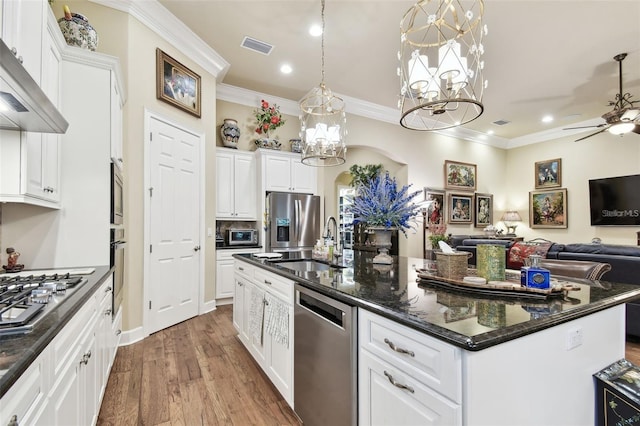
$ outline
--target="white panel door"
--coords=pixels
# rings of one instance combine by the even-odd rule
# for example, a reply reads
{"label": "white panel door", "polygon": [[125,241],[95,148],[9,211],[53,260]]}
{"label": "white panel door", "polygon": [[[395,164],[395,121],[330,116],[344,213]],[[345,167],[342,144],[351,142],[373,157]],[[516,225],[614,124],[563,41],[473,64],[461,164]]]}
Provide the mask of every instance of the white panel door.
{"label": "white panel door", "polygon": [[150,146],[150,185],[152,189],[147,194],[150,198],[149,294],[149,334],[198,315],[200,245],[199,240],[199,191],[200,185],[199,172],[199,137],[151,117],[150,124],[151,137]]}

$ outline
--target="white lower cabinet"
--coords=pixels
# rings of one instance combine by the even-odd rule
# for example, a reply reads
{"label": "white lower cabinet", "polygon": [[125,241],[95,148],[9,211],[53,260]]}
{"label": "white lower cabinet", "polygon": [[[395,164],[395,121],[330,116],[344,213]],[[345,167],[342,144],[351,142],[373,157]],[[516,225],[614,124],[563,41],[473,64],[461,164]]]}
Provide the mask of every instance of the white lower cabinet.
{"label": "white lower cabinet", "polygon": [[216,289],[215,294],[217,300],[234,297],[235,290],[234,287],[234,260],[233,255],[240,253],[256,253],[260,251],[259,249],[218,249],[216,252]]}
{"label": "white lower cabinet", "polygon": [[393,424],[398,426],[405,425],[462,425],[462,385],[461,350],[435,339],[365,310],[359,308],[359,346],[358,369],[359,391],[359,425]]}
{"label": "white lower cabinet", "polygon": [[116,320],[112,323],[110,309],[111,303],[112,277],[109,277],[81,308],[0,400],[0,425],[10,424],[12,418],[20,425],[92,425],[96,423],[100,405],[119,340],[121,316],[116,316]]}
{"label": "white lower cabinet", "polygon": [[[293,407],[293,285],[292,281],[241,261],[235,260],[235,290],[233,320],[242,342],[290,406]],[[255,318],[253,316],[265,311],[270,300],[274,303],[280,303],[285,307],[288,318],[288,341],[280,342],[266,330],[267,317]],[[263,325],[258,337],[252,333],[250,325],[254,320]],[[256,305],[252,310],[252,300]],[[258,309],[257,304],[261,304],[262,308]]]}
{"label": "white lower cabinet", "polygon": [[49,360],[47,348],[46,348],[14,384],[2,398],[0,401],[0,425],[7,425],[16,424],[25,425],[49,422],[49,412],[50,404],[47,403],[47,388],[49,384],[47,372],[49,369]]}

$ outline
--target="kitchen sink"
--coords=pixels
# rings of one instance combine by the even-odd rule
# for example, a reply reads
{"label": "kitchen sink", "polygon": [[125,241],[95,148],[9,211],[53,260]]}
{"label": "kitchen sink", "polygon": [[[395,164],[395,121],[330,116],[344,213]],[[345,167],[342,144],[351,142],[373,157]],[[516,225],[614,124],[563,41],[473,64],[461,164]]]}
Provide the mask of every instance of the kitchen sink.
{"label": "kitchen sink", "polygon": [[296,271],[308,272],[317,271],[327,271],[331,269],[342,269],[346,267],[340,265],[330,264],[329,263],[311,259],[306,259],[286,260],[273,260],[269,262],[281,267]]}

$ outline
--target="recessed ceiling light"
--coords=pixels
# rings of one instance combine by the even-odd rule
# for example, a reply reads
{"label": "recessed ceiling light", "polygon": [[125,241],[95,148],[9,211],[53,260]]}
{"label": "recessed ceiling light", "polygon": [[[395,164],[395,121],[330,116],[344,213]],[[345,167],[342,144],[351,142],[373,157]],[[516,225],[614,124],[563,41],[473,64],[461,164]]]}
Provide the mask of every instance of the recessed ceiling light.
{"label": "recessed ceiling light", "polygon": [[553,116],[549,115],[545,115],[544,117],[543,115],[542,122],[545,123],[549,123],[553,121],[554,120]]}
{"label": "recessed ceiling light", "polygon": [[322,26],[321,26],[317,24],[313,24],[309,29],[309,34],[315,37],[322,35]]}
{"label": "recessed ceiling light", "polygon": [[280,69],[280,71],[284,74],[289,74],[292,72],[292,68],[291,66],[287,64],[283,64]]}

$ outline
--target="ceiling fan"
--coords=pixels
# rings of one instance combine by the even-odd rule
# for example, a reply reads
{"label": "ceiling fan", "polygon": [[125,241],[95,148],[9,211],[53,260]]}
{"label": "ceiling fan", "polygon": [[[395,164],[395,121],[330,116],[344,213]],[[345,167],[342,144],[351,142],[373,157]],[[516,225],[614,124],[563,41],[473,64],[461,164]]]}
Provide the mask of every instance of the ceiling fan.
{"label": "ceiling fan", "polygon": [[640,134],[640,108],[634,107],[634,104],[640,101],[631,101],[632,94],[623,92],[622,73],[622,62],[626,57],[628,53],[621,53],[612,58],[617,61],[619,65],[619,92],[616,96],[615,101],[610,101],[608,106],[613,106],[613,110],[606,113],[601,116],[606,122],[598,125],[566,128],[564,130],[580,129],[585,128],[601,128],[598,131],[587,136],[578,139],[574,142],[577,142],[601,133],[607,130],[611,133],[617,135],[622,135],[631,132]]}

